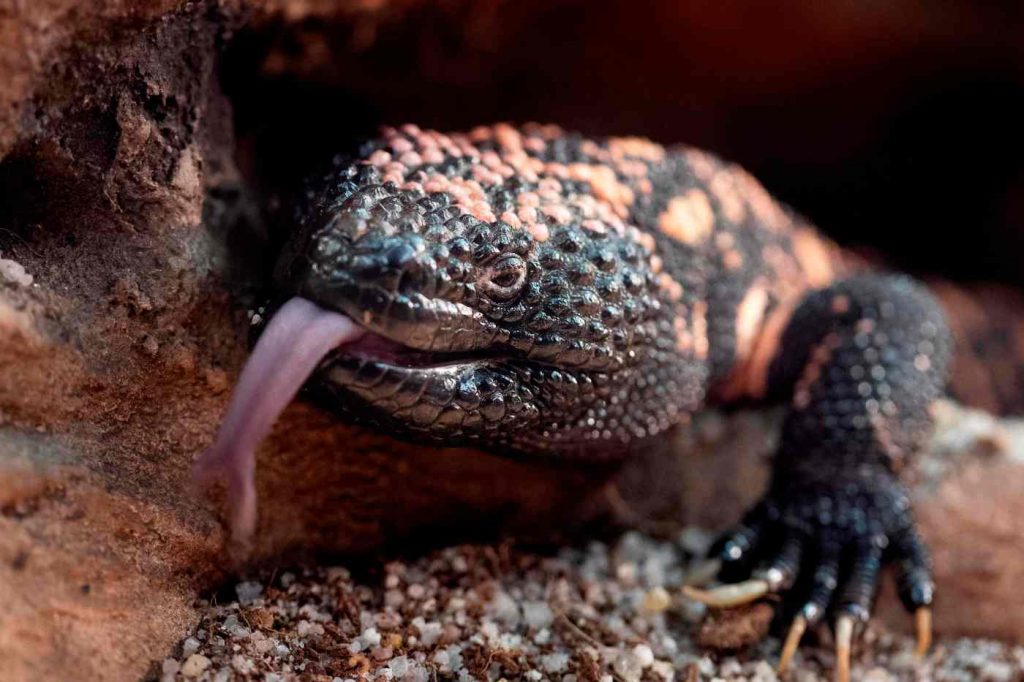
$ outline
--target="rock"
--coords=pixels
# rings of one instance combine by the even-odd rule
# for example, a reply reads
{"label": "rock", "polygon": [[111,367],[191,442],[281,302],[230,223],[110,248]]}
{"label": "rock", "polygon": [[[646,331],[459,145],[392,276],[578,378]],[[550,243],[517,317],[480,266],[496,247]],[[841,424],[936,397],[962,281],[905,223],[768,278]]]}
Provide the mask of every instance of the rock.
{"label": "rock", "polygon": [[767,603],[756,603],[748,606],[711,612],[702,624],[697,636],[697,641],[700,646],[717,652],[735,652],[760,642],[766,636],[773,617],[773,608]]}
{"label": "rock", "polygon": [[180,670],[181,674],[188,678],[194,678],[198,677],[209,667],[211,662],[209,658],[200,654],[193,654],[186,659]]}

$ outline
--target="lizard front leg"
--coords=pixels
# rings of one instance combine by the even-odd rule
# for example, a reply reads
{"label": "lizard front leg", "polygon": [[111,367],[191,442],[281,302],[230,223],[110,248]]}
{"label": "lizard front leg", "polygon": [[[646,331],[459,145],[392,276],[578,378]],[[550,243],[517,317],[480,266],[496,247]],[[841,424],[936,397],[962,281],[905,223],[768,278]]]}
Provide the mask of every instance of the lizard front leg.
{"label": "lizard front leg", "polygon": [[739,526],[722,537],[713,550],[722,563],[722,579],[751,578],[745,582],[691,595],[713,604],[738,603],[771,592],[782,592],[796,613],[779,666],[784,670],[805,628],[831,613],[835,620],[839,679],[848,679],[850,639],[855,626],[868,620],[882,563],[895,562],[899,591],[906,608],[918,612],[920,638],[927,640],[926,619],[934,591],[927,552],[918,535],[901,471],[932,433],[931,405],[944,389],[952,342],[939,305],[922,286],[904,277],[865,274],[810,293],[797,308],[784,333],[768,373],[769,392],[789,400],[771,484],[765,498],[748,513]]}

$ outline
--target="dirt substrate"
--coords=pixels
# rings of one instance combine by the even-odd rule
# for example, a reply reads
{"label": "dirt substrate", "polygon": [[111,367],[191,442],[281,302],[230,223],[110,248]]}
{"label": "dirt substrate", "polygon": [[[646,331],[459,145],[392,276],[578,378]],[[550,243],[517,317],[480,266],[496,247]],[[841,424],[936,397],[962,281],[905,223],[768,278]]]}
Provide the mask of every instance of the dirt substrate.
{"label": "dirt substrate", "polygon": [[[691,527],[666,542],[632,531],[611,545],[599,542],[545,556],[504,545],[466,545],[435,552],[415,561],[383,563],[354,573],[340,566],[253,575],[201,604],[201,620],[170,656],[155,666],[151,677],[161,680],[294,680],[334,682],[353,680],[554,680],[564,682],[623,682],[712,679],[769,681],[778,679],[773,668],[780,644],[776,637],[761,638],[772,610],[767,603],[708,620],[703,606],[679,598],[679,588],[707,546],[709,535]],[[924,660],[915,659],[913,639],[873,624],[865,633],[854,655],[853,679],[869,681],[910,680],[1013,682],[1024,676],[1024,647],[980,639],[941,638]],[[829,678],[834,665],[828,630],[808,635],[787,679],[801,682]]]}

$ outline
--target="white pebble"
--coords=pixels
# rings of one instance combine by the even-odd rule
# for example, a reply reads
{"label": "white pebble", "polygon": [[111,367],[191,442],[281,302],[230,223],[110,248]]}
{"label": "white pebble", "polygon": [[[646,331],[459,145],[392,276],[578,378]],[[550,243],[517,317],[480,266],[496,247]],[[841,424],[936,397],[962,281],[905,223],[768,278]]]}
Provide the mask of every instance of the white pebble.
{"label": "white pebble", "polygon": [[318,636],[323,635],[325,631],[323,626],[318,623],[311,623],[306,620],[300,620],[297,625],[297,634],[301,637]]}
{"label": "white pebble", "polygon": [[14,284],[24,287],[30,286],[33,282],[33,278],[20,263],[7,259],[0,259],[0,278],[4,279]]}
{"label": "white pebble", "polygon": [[164,665],[159,668],[166,675],[176,675],[179,670],[181,670],[181,665],[173,658],[164,658]]}
{"label": "white pebble", "polygon": [[528,626],[535,629],[547,628],[551,625],[554,619],[553,613],[547,602],[543,601],[529,601],[522,604],[522,608],[523,616]]}
{"label": "white pebble", "polygon": [[254,671],[254,662],[239,654],[232,657],[232,666],[236,672],[242,675],[248,674]]}
{"label": "white pebble", "polygon": [[631,652],[620,652],[615,658],[612,664],[612,668],[621,678],[627,682],[639,682],[643,671],[643,667],[635,655]]}
{"label": "white pebble", "polygon": [[417,626],[419,631],[419,638],[422,644],[426,647],[432,647],[440,638],[443,632],[443,628],[440,622],[434,621],[429,621]]}
{"label": "white pebble", "polygon": [[410,662],[407,656],[400,656],[394,658],[389,662],[388,666],[395,677],[400,679],[405,676],[409,669]]}
{"label": "white pebble", "polygon": [[194,637],[189,637],[182,643],[183,650],[182,655],[186,658],[197,652],[201,645],[198,639]]}
{"label": "white pebble", "polygon": [[541,664],[546,672],[551,673],[556,673],[564,671],[568,667],[569,657],[566,653],[557,652],[545,655],[541,659]]}
{"label": "white pebble", "polygon": [[632,653],[636,660],[642,668],[648,668],[654,661],[654,655],[650,647],[641,643],[633,648]]}
{"label": "white pebble", "polygon": [[235,588],[236,594],[240,603],[244,604],[248,604],[259,598],[263,592],[263,587],[261,583],[253,581],[245,581],[237,584]]}

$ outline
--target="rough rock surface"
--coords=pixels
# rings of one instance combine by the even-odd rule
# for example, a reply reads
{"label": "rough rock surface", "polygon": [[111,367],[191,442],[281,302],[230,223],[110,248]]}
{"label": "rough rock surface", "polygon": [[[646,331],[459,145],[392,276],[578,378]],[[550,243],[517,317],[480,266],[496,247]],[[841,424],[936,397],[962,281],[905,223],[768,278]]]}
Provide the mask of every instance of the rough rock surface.
{"label": "rough rock surface", "polygon": [[[209,443],[246,353],[247,312],[258,300],[269,240],[266,222],[250,196],[265,191],[270,206],[294,165],[272,163],[283,148],[324,145],[333,140],[260,135],[261,124],[276,132],[302,129],[300,114],[320,122],[309,129],[322,136],[336,110],[298,107],[283,129],[256,116],[268,102],[259,82],[237,74],[250,63],[247,53],[221,65],[222,49],[250,16],[262,30],[287,28],[260,53],[261,34],[248,37],[261,73],[297,74],[323,89],[348,88],[393,113],[404,111],[400,96],[380,91],[388,72],[344,67],[371,64],[385,51],[418,45],[402,17],[427,3],[305,3],[35,0],[0,4],[0,598],[0,679],[137,679],[204,617],[195,595],[222,583],[229,568],[215,506],[190,496],[187,472],[192,458]],[[300,553],[354,553],[401,545],[403,549],[498,533],[556,541],[552,535],[620,525],[673,533],[685,522],[714,528],[733,520],[762,484],[772,418],[753,413],[707,418],[678,444],[617,474],[507,461],[469,450],[447,451],[412,446],[338,422],[301,402],[290,408],[260,454],[261,524],[256,559],[297,561]],[[1004,605],[1016,602],[1022,532],[1024,466],[1013,428],[954,410],[955,433],[982,432],[929,459],[918,491],[924,532],[934,543],[943,598],[935,618],[940,634],[1024,638],[1024,619]],[[448,62],[423,59],[422,73],[464,84],[495,61],[491,43],[478,39],[503,22],[492,17]],[[304,71],[329,63],[344,44],[354,56],[334,69]],[[318,43],[318,29],[335,20],[347,28]],[[222,67],[236,75],[231,83],[218,78]],[[459,114],[495,118],[493,110]],[[452,20],[484,21],[472,12]]]}

